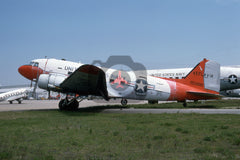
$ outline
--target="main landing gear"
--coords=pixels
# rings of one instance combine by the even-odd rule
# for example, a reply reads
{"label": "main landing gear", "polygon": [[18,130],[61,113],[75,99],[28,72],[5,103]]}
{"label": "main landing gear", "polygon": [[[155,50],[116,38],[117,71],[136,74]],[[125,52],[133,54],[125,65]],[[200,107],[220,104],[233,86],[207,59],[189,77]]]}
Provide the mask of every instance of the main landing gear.
{"label": "main landing gear", "polygon": [[77,97],[73,98],[70,100],[69,101],[68,97],[67,95],[65,99],[61,99],[59,103],[59,109],[62,110],[77,110],[79,106],[79,102],[80,102],[84,99],[79,100],[81,101],[76,100],[79,98]]}

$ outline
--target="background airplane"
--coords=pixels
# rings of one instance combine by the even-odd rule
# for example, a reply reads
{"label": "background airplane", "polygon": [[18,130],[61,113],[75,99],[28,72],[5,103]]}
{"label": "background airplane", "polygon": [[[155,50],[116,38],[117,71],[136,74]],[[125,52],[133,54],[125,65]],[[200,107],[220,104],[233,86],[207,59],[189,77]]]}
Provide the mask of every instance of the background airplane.
{"label": "background airplane", "polygon": [[[107,100],[110,98],[136,99],[141,100],[149,100],[153,101],[164,100],[175,100],[180,101],[185,103],[187,99],[191,100],[208,99],[215,99],[219,98],[220,80],[220,65],[214,62],[205,59],[197,65],[184,79],[170,79],[151,76],[143,77],[136,77],[136,79],[131,81],[130,86],[125,90],[118,90],[111,88],[111,84],[109,80],[111,76],[107,74],[101,69],[95,66],[91,65],[82,65],[71,74],[70,75],[66,74],[50,73],[45,69],[45,73],[40,74],[38,81],[38,86],[43,89],[69,94],[70,93],[79,95],[79,97],[71,98],[73,99],[69,100],[67,95],[65,99],[60,101],[59,106],[60,109],[64,109],[69,108],[74,109],[78,108],[78,103],[77,99],[82,96],[94,95],[95,96],[101,96]],[[19,68],[20,72],[21,72],[21,67]]]}
{"label": "background airplane", "polygon": [[27,95],[29,91],[28,89],[23,88],[21,89],[13,90],[8,92],[2,93],[0,95],[0,102],[3,101],[7,101],[11,104],[12,104],[14,100],[18,102],[20,105],[22,101],[22,100],[27,97]]}
{"label": "background airplane", "polygon": [[221,91],[221,95],[228,97],[240,97],[240,89],[232,89],[234,90],[229,90]]}

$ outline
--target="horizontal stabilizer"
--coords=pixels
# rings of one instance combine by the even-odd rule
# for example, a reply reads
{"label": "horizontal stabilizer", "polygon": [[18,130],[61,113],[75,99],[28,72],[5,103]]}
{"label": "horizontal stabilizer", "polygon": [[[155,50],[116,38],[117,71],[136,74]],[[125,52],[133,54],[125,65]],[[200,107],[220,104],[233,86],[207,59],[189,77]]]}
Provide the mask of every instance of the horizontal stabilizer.
{"label": "horizontal stabilizer", "polygon": [[217,94],[209,93],[205,92],[201,92],[187,91],[187,96],[188,98],[187,99],[191,100],[192,98],[190,97],[205,97],[202,99],[220,99],[223,97],[221,95]]}

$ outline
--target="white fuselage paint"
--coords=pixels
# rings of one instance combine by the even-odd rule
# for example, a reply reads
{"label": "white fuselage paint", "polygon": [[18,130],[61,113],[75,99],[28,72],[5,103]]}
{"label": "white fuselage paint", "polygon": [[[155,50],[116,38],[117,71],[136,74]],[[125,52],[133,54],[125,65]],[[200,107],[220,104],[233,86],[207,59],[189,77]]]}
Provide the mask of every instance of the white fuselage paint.
{"label": "white fuselage paint", "polygon": [[84,64],[69,61],[53,59],[35,59],[30,62],[30,64],[34,66],[38,66],[40,68],[45,72],[60,74],[63,74],[68,75],[72,73],[79,67]]}
{"label": "white fuselage paint", "polygon": [[[175,85],[175,82],[169,82],[166,80],[161,78],[157,78],[152,76],[148,76],[144,79],[147,79],[147,85],[144,85],[142,80],[145,80],[141,78],[140,83],[136,83],[136,78],[135,74],[131,71],[127,72],[129,76],[130,80],[130,82],[124,90],[120,90],[115,87],[118,85],[113,85],[111,84],[110,75],[117,70],[112,69],[108,69],[106,73],[107,88],[109,96],[112,97],[123,97],[129,99],[154,100],[167,101],[171,93],[171,89],[169,83],[174,83]],[[120,85],[124,86],[126,85],[122,84]]]}

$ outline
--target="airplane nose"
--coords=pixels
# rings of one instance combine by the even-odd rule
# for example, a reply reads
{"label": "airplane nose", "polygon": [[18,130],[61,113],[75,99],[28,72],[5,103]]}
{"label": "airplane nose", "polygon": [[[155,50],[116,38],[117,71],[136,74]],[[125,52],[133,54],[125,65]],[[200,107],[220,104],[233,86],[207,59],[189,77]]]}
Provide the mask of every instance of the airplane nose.
{"label": "airplane nose", "polygon": [[43,69],[42,71],[40,68],[29,65],[22,65],[24,66],[20,66],[18,69],[18,72],[23,76],[28,79],[31,80],[37,79],[38,76],[43,73]]}
{"label": "airplane nose", "polygon": [[18,71],[21,75],[30,80],[33,80],[34,78],[32,71],[32,66],[28,65],[22,65],[24,66],[20,66],[18,69]]}

